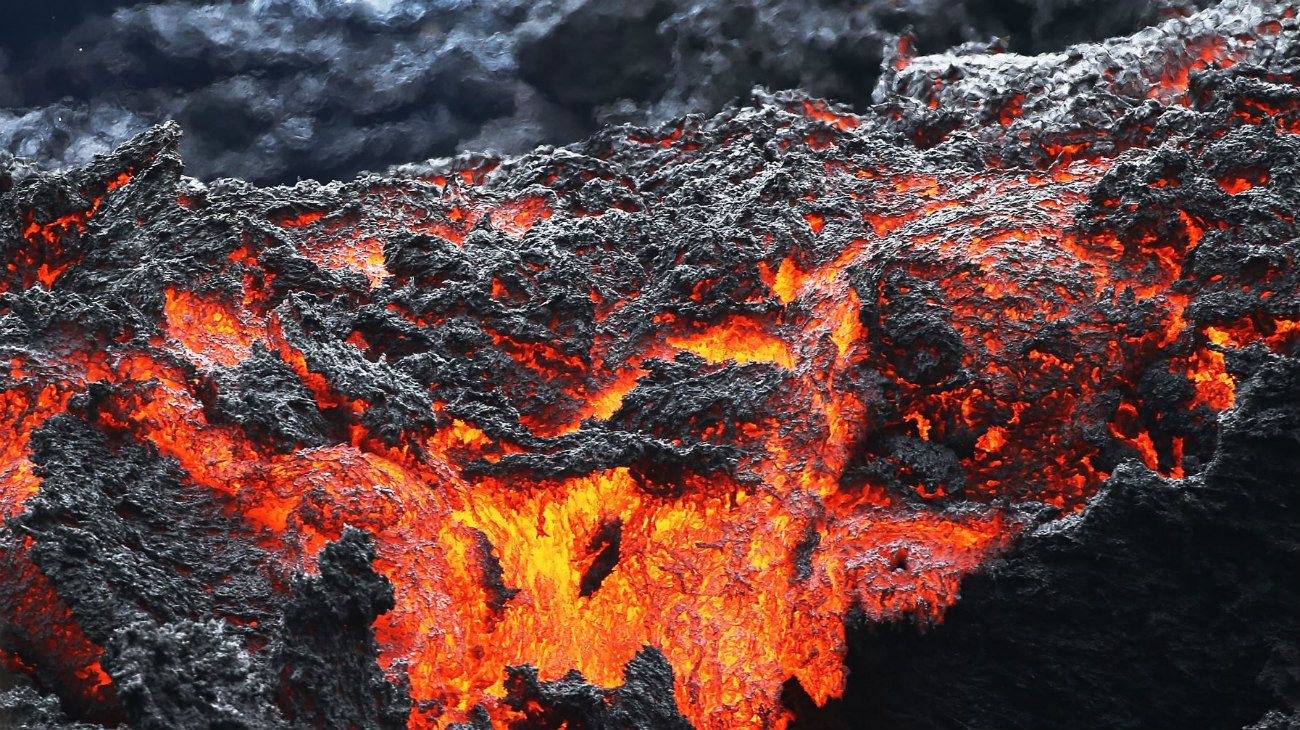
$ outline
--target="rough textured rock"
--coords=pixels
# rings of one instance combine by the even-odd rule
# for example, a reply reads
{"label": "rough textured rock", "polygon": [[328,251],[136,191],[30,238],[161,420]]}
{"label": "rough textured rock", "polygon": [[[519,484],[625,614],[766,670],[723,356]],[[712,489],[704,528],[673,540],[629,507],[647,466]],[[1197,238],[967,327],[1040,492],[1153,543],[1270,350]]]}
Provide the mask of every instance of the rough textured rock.
{"label": "rough textured rock", "polygon": [[280,704],[291,726],[324,727],[404,728],[410,709],[409,688],[388,683],[373,659],[378,652],[371,623],[394,606],[392,585],[370,567],[376,555],[370,537],[360,530],[345,529],[340,540],[327,546],[320,555],[319,576],[297,578],[293,587],[293,597],[285,608],[282,634],[271,661],[277,668],[284,699]]}
{"label": "rough textured rock", "polygon": [[1052,726],[1135,728],[1286,728],[1300,705],[1300,664],[1295,641],[1300,632],[1300,525],[1295,516],[1300,506],[1300,366],[1295,359],[1262,356],[1240,391],[1237,408],[1225,418],[1218,454],[1202,475],[1173,483],[1130,463],[1120,466],[1082,514],[1037,528],[1012,551],[963,584],[961,599],[937,627],[862,625],[850,651],[851,680],[844,699],[822,709],[809,707],[793,728],[858,727],[839,718],[875,716],[870,728],[1032,728]]}
{"label": "rough textured rock", "polygon": [[549,682],[540,681],[535,668],[527,666],[507,669],[507,704],[523,712],[530,727],[551,729],[565,727],[587,730],[619,730],[635,728],[663,728],[667,730],[689,730],[692,726],[679,713],[675,703],[672,668],[661,652],[648,646],[629,661],[624,671],[624,684],[609,690],[587,684],[579,673],[572,672],[560,679]]}
{"label": "rough textured rock", "polygon": [[[321,551],[318,576],[292,578],[293,599],[272,602],[272,585],[289,576],[271,574],[269,558],[250,545],[248,528],[222,515],[218,501],[182,481],[174,465],[139,445],[115,443],[76,417],[53,418],[33,436],[33,450],[43,476],[43,489],[14,527],[34,540],[31,557],[67,600],[85,636],[104,647],[103,663],[129,726],[143,730],[173,728],[401,727],[408,710],[404,693],[379,675],[371,622],[392,606],[392,588],[369,568],[374,555],[365,533],[351,529]],[[6,695],[18,727],[63,727],[57,701],[21,687]],[[250,651],[250,647],[270,646],[269,652]]]}
{"label": "rough textured rock", "polygon": [[866,115],[795,93],[757,94],[713,117],[607,129],[581,143],[510,158],[468,156],[338,183],[261,188],[231,178],[206,184],[183,175],[180,127],[165,123],[75,171],[6,163],[0,192],[0,450],[0,664],[12,673],[0,707],[26,724],[164,727],[622,727],[855,726],[868,716],[888,727],[1284,727],[1296,716],[1296,505],[1300,251],[1300,103],[1296,12],[1281,4],[1240,0],[1134,35],[1038,58],[969,48],[935,57],[897,48]]}

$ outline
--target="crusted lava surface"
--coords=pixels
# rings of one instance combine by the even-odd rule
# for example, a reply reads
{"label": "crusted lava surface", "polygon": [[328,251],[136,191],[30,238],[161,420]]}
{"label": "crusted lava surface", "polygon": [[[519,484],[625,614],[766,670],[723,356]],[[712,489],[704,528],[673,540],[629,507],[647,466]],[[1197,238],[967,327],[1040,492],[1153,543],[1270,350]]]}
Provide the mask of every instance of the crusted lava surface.
{"label": "crusted lava surface", "polygon": [[1293,727],[1300,698],[1300,477],[1300,136],[1300,25],[1287,4],[1236,1],[1123,38],[1038,57],[971,53],[916,57],[899,45],[864,116],[796,93],[760,93],[712,118],[689,117],[657,129],[611,128],[582,143],[507,159],[474,158],[338,183],[259,188],[231,179],[202,184],[183,175],[177,126],[163,124],[83,169],[54,175],[17,162],[0,172],[0,419],[8,435],[0,451],[0,720],[35,728],[405,728]]}

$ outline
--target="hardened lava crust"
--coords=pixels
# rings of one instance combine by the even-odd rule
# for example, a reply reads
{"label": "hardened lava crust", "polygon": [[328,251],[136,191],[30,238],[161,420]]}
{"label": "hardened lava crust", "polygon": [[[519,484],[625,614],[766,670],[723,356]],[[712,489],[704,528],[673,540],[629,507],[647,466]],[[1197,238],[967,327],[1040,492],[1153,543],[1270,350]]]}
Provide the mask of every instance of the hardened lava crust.
{"label": "hardened lava crust", "polygon": [[82,169],[54,174],[17,160],[0,171],[0,575],[0,721],[26,728],[698,728],[1295,728],[1300,717],[1300,226],[1300,26],[1290,4],[1236,0],[1126,37],[1031,58],[972,47],[915,57],[906,38],[889,51],[872,106],[864,115],[796,92],[758,92],[712,118],[686,117],[659,128],[611,127],[580,143],[508,158],[467,155],[336,183],[261,188],[230,178],[204,184],[182,174],[179,126],[164,123]]}

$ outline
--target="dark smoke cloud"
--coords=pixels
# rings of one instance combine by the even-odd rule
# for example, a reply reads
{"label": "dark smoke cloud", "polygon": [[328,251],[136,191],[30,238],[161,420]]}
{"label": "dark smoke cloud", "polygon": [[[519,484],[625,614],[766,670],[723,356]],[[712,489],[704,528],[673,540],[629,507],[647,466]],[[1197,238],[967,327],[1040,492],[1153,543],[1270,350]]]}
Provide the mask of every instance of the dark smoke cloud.
{"label": "dark smoke cloud", "polygon": [[265,183],[304,177],[333,178],[397,163],[477,149],[516,153],[543,143],[570,142],[607,123],[657,121],[692,112],[710,113],[755,85],[797,89],[860,106],[869,102],[885,45],[910,27],[921,51],[938,51],[960,43],[1001,38],[1009,49],[1032,54],[1132,31],[1172,14],[1209,4],[1209,0],[378,0],[252,0],[248,2],[97,2],[12,3],[0,28],[0,149],[53,167],[80,165],[163,118],[179,119],[186,131],[185,152],[190,174],[203,178],[229,175]]}

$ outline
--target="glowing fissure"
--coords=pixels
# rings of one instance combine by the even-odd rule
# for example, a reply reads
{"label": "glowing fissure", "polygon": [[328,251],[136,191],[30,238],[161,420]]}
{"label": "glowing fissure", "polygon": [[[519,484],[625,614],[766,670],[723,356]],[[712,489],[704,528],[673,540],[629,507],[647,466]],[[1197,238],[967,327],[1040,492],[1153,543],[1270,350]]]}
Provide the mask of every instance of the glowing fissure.
{"label": "glowing fissure", "polygon": [[[320,549],[351,524],[376,537],[378,571],[394,585],[397,606],[374,623],[384,669],[410,676],[413,728],[444,728],[482,706],[499,727],[530,714],[505,703],[505,667],[532,664],[550,681],[575,668],[594,685],[619,686],[625,665],[645,646],[657,647],[674,667],[677,707],[700,730],[785,727],[781,685],[792,676],[818,704],[843,691],[846,617],[940,621],[965,576],[1014,540],[1032,506],[1049,504],[1059,516],[1084,509],[1113,465],[1126,458],[1177,479],[1213,448],[1198,429],[1235,403],[1234,352],[1255,345],[1283,352],[1300,338],[1298,319],[1262,307],[1213,324],[1195,316],[1195,291],[1218,283],[1190,270],[1191,253],[1235,224],[1182,208],[1152,222],[1128,217],[1143,201],[1115,188],[1144,158],[1129,151],[1102,156],[1084,142],[1054,142],[1040,167],[946,167],[942,156],[872,147],[867,121],[814,100],[767,101],[762,124],[736,116],[594,141],[570,162],[540,156],[453,170],[440,176],[355,183],[345,208],[315,199],[268,209],[212,254],[202,278],[160,285],[149,326],[109,337],[86,326],[61,350],[15,352],[0,392],[0,419],[11,436],[0,450],[0,515],[15,517],[41,486],[28,455],[31,436],[48,417],[74,409],[102,431],[149,444],[178,463],[195,486],[220,494],[288,571],[313,568]],[[326,426],[320,443],[276,445],[213,407],[229,374],[260,357],[293,374]],[[3,283],[10,292],[77,281],[81,241],[100,234],[97,210],[132,192],[134,169],[113,174],[89,208],[41,224],[26,210],[23,246]],[[96,653],[69,615],[43,649],[5,657],[14,667],[44,661],[71,673],[86,696],[111,690]],[[734,184],[761,213],[664,182],[723,169],[747,149],[747,162],[779,148],[790,173],[757,167]],[[1152,82],[1151,98],[1196,106],[1194,71],[1229,57],[1212,44]],[[66,611],[21,550],[9,550],[28,587],[21,615]],[[1155,419],[1140,382],[1159,375],[1186,387],[1172,409],[1197,429]],[[1274,178],[1256,167],[1204,183],[1234,197],[1266,193]],[[449,360],[466,364],[451,376],[399,392],[392,383]],[[739,224],[698,225],[672,246],[645,233],[731,215]],[[171,193],[165,214],[183,222],[204,215],[204,203]],[[1029,102],[1022,94],[1001,106],[992,123],[1013,131]],[[601,463],[588,453],[634,442],[626,455]],[[1296,130],[1295,103],[1276,111],[1278,129]],[[560,462],[576,453],[579,466],[543,470],[532,457]],[[617,533],[616,563],[593,568]],[[93,403],[69,403],[91,383],[99,384]],[[405,409],[398,425],[378,420],[388,409]],[[369,385],[338,374],[368,372]],[[1151,190],[1178,187],[1162,176]]]}

